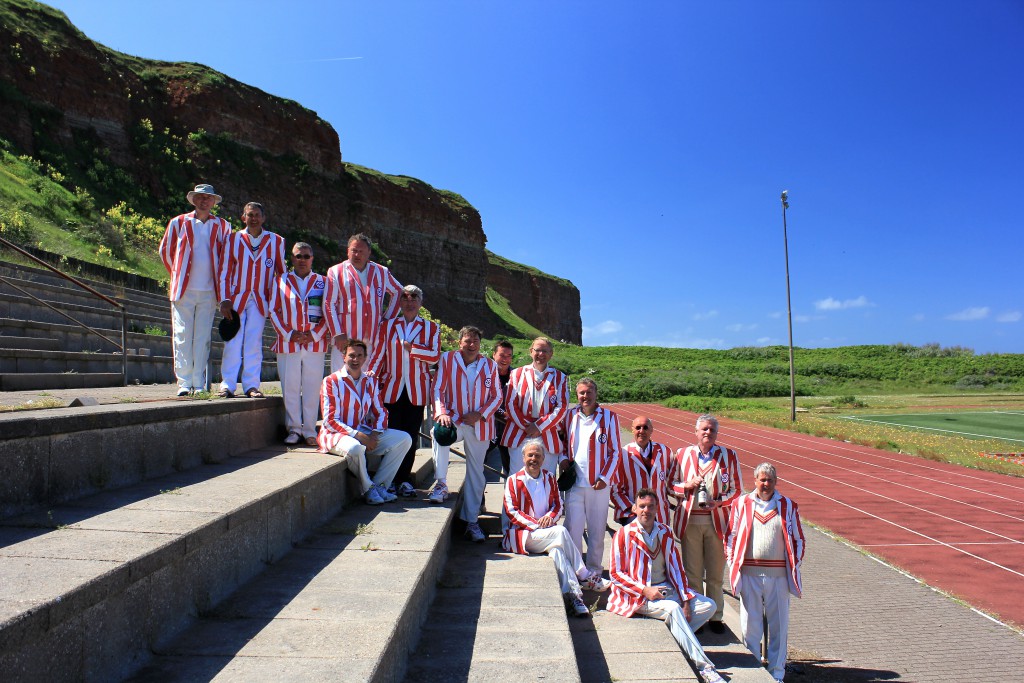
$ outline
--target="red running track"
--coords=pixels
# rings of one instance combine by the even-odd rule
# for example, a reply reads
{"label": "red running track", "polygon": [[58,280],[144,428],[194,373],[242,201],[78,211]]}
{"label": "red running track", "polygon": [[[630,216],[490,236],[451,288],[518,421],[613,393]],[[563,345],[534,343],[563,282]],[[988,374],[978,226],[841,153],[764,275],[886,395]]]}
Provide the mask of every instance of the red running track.
{"label": "red running track", "polygon": [[[1018,626],[1024,625],[1024,478],[997,474],[798,433],[722,419],[718,442],[738,451],[745,492],[751,490],[755,465],[768,460],[779,472],[779,489],[798,503],[802,517],[833,532],[929,584]],[[694,443],[694,414],[657,405],[641,404],[612,404],[625,427],[634,416],[646,413],[655,423],[654,439],[675,448]]]}

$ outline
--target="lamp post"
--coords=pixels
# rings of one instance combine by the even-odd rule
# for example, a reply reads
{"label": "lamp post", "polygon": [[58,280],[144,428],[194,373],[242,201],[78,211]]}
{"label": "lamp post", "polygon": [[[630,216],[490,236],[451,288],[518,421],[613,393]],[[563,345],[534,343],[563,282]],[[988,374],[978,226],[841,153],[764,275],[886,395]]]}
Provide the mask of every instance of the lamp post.
{"label": "lamp post", "polygon": [[791,421],[795,422],[796,418],[795,385],[795,378],[793,344],[792,311],[791,307],[790,282],[788,252],[788,239],[786,217],[786,211],[788,208],[788,190],[783,190],[781,194],[782,212],[784,232],[784,245],[786,272],[787,312],[788,319],[790,386],[791,390]]}

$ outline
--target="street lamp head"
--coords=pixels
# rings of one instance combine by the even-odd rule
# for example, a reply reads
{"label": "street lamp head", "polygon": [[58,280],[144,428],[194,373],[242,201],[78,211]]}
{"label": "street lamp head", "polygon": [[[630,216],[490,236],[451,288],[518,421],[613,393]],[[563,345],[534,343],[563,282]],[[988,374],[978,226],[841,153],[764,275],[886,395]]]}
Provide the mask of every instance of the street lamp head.
{"label": "street lamp head", "polygon": [[788,190],[783,190],[780,198],[784,208],[788,208]]}

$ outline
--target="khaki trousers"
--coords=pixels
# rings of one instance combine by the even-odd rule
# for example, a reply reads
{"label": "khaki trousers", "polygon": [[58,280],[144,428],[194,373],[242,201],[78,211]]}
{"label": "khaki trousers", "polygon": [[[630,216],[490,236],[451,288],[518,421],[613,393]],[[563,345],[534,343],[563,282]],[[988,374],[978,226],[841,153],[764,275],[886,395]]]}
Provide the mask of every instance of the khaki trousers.
{"label": "khaki trousers", "polygon": [[688,583],[691,589],[705,595],[716,603],[716,610],[711,618],[712,622],[723,620],[724,605],[723,582],[725,563],[724,545],[715,532],[714,526],[708,518],[708,523],[694,522],[692,515],[685,528],[682,543],[683,561]]}

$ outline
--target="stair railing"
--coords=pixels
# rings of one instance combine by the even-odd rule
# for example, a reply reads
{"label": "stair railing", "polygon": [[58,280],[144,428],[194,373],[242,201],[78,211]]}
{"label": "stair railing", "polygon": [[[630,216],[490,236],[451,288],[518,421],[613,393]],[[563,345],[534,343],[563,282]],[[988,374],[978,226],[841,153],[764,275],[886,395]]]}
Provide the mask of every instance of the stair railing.
{"label": "stair railing", "polygon": [[126,307],[121,303],[99,292],[85,283],[49,264],[0,236],[0,245],[8,247],[74,284],[96,297],[108,303],[118,309],[121,314],[121,343],[119,344],[97,330],[85,324],[63,311],[31,294],[12,282],[7,278],[0,275],[0,280],[41,304],[51,309],[86,330],[112,344],[121,351],[122,359],[122,372],[123,386],[127,386],[127,332],[128,328]]}

